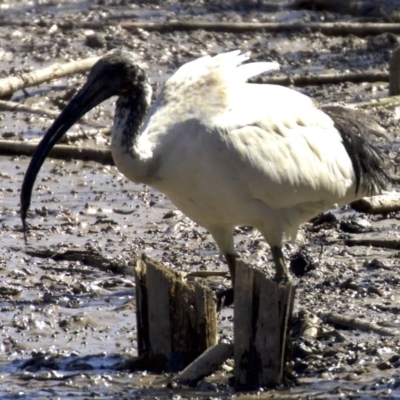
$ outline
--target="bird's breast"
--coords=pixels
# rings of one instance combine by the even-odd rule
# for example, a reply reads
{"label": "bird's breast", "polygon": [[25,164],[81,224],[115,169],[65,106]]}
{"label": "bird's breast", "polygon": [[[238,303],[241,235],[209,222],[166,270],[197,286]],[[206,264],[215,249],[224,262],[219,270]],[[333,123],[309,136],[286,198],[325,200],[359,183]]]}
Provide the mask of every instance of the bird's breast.
{"label": "bird's breast", "polygon": [[128,179],[136,183],[143,183],[152,186],[152,182],[158,180],[158,157],[154,157],[151,148],[146,144],[133,143],[131,148],[116,140],[112,140],[111,151],[114,162],[119,171]]}

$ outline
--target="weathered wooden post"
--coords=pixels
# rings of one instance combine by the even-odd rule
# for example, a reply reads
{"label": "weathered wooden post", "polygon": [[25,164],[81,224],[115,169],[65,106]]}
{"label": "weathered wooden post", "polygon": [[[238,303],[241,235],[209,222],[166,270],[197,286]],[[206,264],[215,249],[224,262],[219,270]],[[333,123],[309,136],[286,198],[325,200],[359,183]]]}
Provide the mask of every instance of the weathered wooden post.
{"label": "weathered wooden post", "polygon": [[396,49],[395,49],[393,53],[390,61],[389,70],[389,96],[393,96],[398,95],[400,94],[400,47]]}
{"label": "weathered wooden post", "polygon": [[142,365],[151,370],[158,371],[178,372],[184,368],[208,348],[216,344],[217,340],[217,324],[216,301],[215,296],[212,290],[196,282],[186,282],[182,275],[159,263],[144,256],[136,260],[135,271],[137,310],[138,350]]}
{"label": "weathered wooden post", "polygon": [[289,325],[293,308],[294,296],[294,288],[291,282],[278,283],[268,278],[260,271],[254,269],[239,260],[237,267],[235,289],[234,322],[234,349],[235,371],[235,389],[240,390],[253,390],[263,387],[274,387],[282,383],[285,360],[285,351],[289,333]]}

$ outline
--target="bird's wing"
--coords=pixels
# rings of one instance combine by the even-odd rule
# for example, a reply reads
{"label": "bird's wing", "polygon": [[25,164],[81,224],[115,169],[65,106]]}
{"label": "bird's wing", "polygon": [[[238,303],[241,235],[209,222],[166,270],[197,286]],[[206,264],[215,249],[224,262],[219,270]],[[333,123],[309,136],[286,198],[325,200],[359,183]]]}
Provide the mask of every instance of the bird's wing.
{"label": "bird's wing", "polygon": [[169,83],[177,83],[181,84],[188,80],[192,81],[201,80],[202,77],[217,75],[221,75],[218,80],[220,81],[224,80],[229,81],[231,77],[238,81],[245,82],[250,78],[272,70],[280,69],[278,62],[254,62],[243,64],[250,59],[250,53],[243,53],[239,50],[229,52],[221,53],[213,57],[208,55],[187,63],[180,67],[169,80]]}
{"label": "bird's wing", "polygon": [[[243,64],[250,56],[246,54],[242,54],[238,51],[226,52],[213,57],[206,56],[183,65],[168,80],[148,116],[148,122],[155,113],[163,109],[174,116],[174,122],[181,122],[191,118],[196,118],[204,122],[224,113],[230,108],[232,99],[237,95],[237,88],[242,86],[249,78],[271,70],[280,68],[277,62],[258,62]],[[169,119],[164,117],[163,122]]]}
{"label": "bird's wing", "polygon": [[244,84],[239,95],[232,99],[230,109],[213,120],[214,130],[223,136],[226,144],[225,155],[227,161],[235,159],[236,172],[253,197],[260,200],[273,207],[284,208],[311,202],[331,203],[346,202],[348,196],[354,196],[354,173],[351,161],[342,142],[341,136],[330,117],[317,108],[308,97],[297,92],[280,86]]}
{"label": "bird's wing", "polygon": [[[160,158],[163,169],[159,174],[170,186],[160,188],[165,191],[170,190],[173,179],[180,185],[189,176],[187,193],[193,191],[195,186],[202,187],[201,180],[212,179],[215,187],[223,185],[228,181],[226,191],[238,189],[253,199],[258,199],[271,207],[288,208],[305,203],[334,204],[349,195],[354,183],[354,174],[351,162],[342,143],[341,137],[330,117],[318,109],[310,98],[298,92],[281,86],[245,83],[248,77],[268,69],[268,64],[256,63],[242,64],[248,57],[237,52],[231,52],[212,57],[204,57],[184,65],[168,80],[148,117],[142,140],[150,142],[149,147]],[[185,172],[178,171],[177,158],[185,165]],[[177,192],[181,189],[174,187]]]}

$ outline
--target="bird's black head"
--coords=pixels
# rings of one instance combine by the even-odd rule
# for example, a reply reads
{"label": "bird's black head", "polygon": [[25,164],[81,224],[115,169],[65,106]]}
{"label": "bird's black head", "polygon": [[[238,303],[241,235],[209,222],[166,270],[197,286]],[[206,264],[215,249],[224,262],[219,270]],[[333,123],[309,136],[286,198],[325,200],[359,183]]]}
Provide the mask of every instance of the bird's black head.
{"label": "bird's black head", "polygon": [[125,50],[118,49],[110,52],[103,56],[92,68],[84,85],[60,114],[46,133],[36,149],[25,175],[21,190],[21,218],[26,239],[26,222],[27,212],[29,208],[33,186],[37,175],[45,159],[51,150],[58,141],[68,130],[77,121],[90,110],[105,100],[113,96],[120,96],[122,97],[135,92],[143,86],[147,78],[143,68],[137,56]]}
{"label": "bird's black head", "polygon": [[144,70],[143,65],[140,60],[135,54],[122,49],[116,49],[103,56],[92,68],[88,76],[87,81],[81,92],[88,88],[92,90],[97,91],[98,95],[103,97],[102,101],[114,95],[122,96],[133,91],[147,80],[147,76]]}

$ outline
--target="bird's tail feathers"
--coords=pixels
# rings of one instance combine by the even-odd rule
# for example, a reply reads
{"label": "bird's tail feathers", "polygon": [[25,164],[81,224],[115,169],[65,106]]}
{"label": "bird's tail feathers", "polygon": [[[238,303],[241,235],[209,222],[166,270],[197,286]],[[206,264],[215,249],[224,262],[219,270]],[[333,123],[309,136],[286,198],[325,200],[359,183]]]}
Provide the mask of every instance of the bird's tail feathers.
{"label": "bird's tail feathers", "polygon": [[384,139],[388,148],[391,146],[390,140],[383,134],[373,127],[376,122],[371,117],[360,111],[337,106],[325,106],[321,108],[334,122],[336,128],[341,135],[344,146],[352,162],[356,178],[356,195],[361,191],[361,195],[371,195],[378,194],[389,187],[391,183],[391,163],[388,154],[388,149],[379,148],[372,140],[377,139]]}

